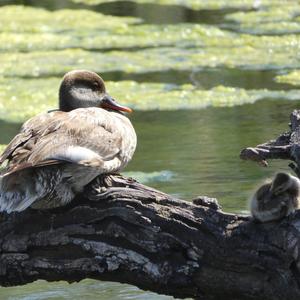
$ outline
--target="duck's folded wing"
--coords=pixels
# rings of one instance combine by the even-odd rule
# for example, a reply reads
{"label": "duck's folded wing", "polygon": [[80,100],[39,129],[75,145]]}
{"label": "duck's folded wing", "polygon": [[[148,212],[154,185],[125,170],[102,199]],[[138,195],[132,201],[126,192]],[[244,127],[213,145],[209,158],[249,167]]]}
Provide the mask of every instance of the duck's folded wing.
{"label": "duck's folded wing", "polygon": [[14,152],[18,147],[22,147],[32,136],[32,134],[29,130],[29,132],[22,132],[15,136],[15,137],[8,145],[3,152],[0,157],[0,165],[2,165],[4,161],[11,158]]}
{"label": "duck's folded wing", "polygon": [[39,140],[39,141],[35,146],[31,154],[28,158],[28,162],[34,165],[42,166],[44,161],[54,160],[78,164],[85,163],[89,161],[100,160],[106,161],[112,159],[117,156],[120,150],[120,140],[118,137],[102,128],[97,128],[96,132],[91,127],[89,131],[86,127],[82,133],[85,133],[86,137],[78,135],[73,135],[66,131],[59,130],[48,135]]}
{"label": "duck's folded wing", "polygon": [[122,143],[120,135],[113,130],[107,128],[104,121],[101,127],[101,122],[97,119],[97,125],[93,119],[93,115],[89,116],[87,111],[77,115],[74,121],[74,114],[60,112],[60,114],[42,118],[42,123],[40,117],[36,117],[30,120],[30,122],[24,125],[20,134],[15,137],[1,156],[2,161],[9,159],[9,167],[7,171],[10,173],[26,168],[33,167],[39,167],[57,163],[79,163],[97,159],[105,161],[112,159],[118,155]]}
{"label": "duck's folded wing", "polygon": [[56,112],[51,114],[45,113],[41,114],[31,119],[24,123],[21,129],[19,134],[16,135],[8,145],[3,152],[0,157],[0,166],[4,163],[7,159],[9,163],[8,169],[14,168],[18,165],[19,166],[27,163],[27,160],[35,145],[39,138],[47,134],[51,129],[51,121],[55,115],[55,119],[58,120],[62,112]]}

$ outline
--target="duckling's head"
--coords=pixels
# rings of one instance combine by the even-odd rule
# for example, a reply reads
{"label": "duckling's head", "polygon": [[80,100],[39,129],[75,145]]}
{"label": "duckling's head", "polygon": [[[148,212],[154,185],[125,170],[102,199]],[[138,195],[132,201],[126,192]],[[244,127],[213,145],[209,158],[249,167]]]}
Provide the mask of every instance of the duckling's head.
{"label": "duckling's head", "polygon": [[[293,187],[294,183],[294,176],[292,176],[286,173],[277,173],[274,179],[273,180],[270,191],[275,195],[278,195],[284,192]],[[298,188],[298,187],[299,186],[295,187]]]}
{"label": "duckling's head", "polygon": [[107,93],[103,79],[97,74],[93,72],[85,70],[75,70],[69,72],[65,74],[61,83],[59,91],[59,110],[67,112],[78,108],[93,107],[100,107],[105,109],[118,111],[131,112],[130,108],[120,105]]}

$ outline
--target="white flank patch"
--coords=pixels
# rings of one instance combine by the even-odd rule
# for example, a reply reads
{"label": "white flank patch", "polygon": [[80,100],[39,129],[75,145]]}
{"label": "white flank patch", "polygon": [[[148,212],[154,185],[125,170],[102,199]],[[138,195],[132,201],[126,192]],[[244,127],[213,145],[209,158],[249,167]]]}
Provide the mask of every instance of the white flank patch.
{"label": "white flank patch", "polygon": [[66,152],[55,155],[52,157],[51,158],[60,160],[64,160],[72,162],[77,163],[84,160],[91,160],[97,158],[99,158],[98,154],[91,150],[87,148],[78,146],[70,146],[64,151]]}

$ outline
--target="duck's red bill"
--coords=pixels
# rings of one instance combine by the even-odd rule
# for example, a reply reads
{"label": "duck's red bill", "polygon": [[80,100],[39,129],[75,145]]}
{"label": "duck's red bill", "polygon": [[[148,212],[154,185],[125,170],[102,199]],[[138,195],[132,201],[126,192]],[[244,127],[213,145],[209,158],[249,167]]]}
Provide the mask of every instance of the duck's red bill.
{"label": "duck's red bill", "polygon": [[113,99],[109,97],[104,99],[101,104],[101,107],[105,109],[109,109],[114,110],[121,111],[125,112],[130,113],[133,111],[129,107],[123,106],[119,104]]}

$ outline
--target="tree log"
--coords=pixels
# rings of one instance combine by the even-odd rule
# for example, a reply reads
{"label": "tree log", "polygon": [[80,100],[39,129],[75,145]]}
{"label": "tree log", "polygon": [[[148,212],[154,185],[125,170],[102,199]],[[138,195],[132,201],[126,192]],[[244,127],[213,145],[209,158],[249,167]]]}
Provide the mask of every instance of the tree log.
{"label": "tree log", "polygon": [[44,279],[49,281],[64,280],[71,282],[87,278],[124,282],[136,285],[141,288],[181,298],[188,297],[199,299],[273,299],[299,299],[300,295],[299,251],[300,243],[299,235],[300,228],[299,213],[279,223],[259,224],[246,217],[223,213],[213,199],[202,197],[195,199],[193,203],[175,199],[170,196],[119,176],[108,176],[106,180],[107,191],[98,194],[98,181],[87,188],[85,194],[78,197],[68,206],[53,210],[41,211],[29,209],[21,213],[1,215],[0,243],[1,247],[0,268],[0,284],[4,286],[20,285],[39,279]]}
{"label": "tree log", "polygon": [[[180,298],[191,297],[195,299],[222,300],[271,300],[300,299],[300,211],[280,221],[263,224],[255,223],[251,218],[222,212],[216,200],[201,196],[191,202],[178,199],[118,175],[112,175],[95,179],[71,204],[64,207],[45,211],[28,209],[20,213],[0,214],[0,285],[5,286],[21,285],[39,279],[51,281],[62,280],[73,282],[88,278],[115,281],[133,284],[143,289]],[[298,133],[300,112],[293,112],[291,131],[282,135],[279,139],[253,148],[242,150],[241,157],[258,161],[264,161],[269,158],[288,158],[298,163]]]}

